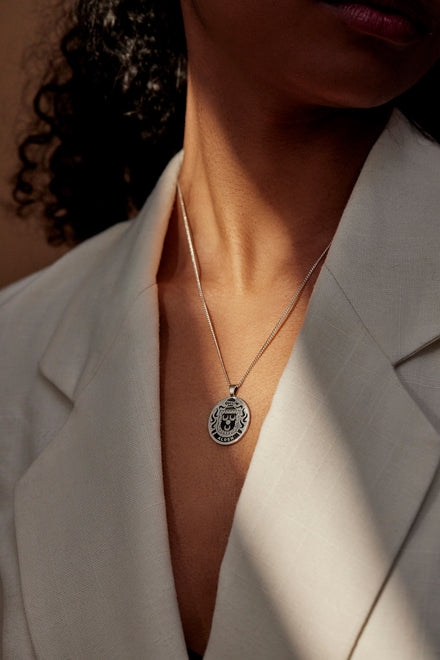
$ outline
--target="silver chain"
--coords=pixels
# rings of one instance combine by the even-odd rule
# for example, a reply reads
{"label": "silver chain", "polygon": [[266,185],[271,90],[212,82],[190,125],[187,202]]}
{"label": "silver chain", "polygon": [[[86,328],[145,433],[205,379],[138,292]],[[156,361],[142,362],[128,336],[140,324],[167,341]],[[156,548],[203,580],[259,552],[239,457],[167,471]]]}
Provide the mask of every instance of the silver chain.
{"label": "silver chain", "polygon": [[310,269],[267,338],[253,359],[239,382],[235,385],[231,384],[223,359],[212,321],[203,292],[197,263],[197,259],[183,197],[179,183],[178,182],[177,187],[178,196],[182,214],[192,263],[196,280],[198,290],[204,311],[218,355],[229,389],[231,396],[235,395],[251,371],[277,334],[287,319],[311,276],[320,262],[329,250],[331,242],[325,249]]}

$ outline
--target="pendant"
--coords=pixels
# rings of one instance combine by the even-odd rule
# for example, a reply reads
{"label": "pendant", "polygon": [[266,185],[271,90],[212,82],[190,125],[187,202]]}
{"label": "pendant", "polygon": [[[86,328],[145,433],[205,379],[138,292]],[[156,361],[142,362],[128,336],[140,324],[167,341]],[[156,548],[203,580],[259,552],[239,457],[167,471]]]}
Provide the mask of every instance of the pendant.
{"label": "pendant", "polygon": [[209,417],[208,428],[210,436],[215,442],[221,445],[230,445],[239,441],[247,431],[250,420],[250,411],[245,401],[235,395],[237,387],[231,385],[230,390],[231,396],[221,400],[213,408]]}

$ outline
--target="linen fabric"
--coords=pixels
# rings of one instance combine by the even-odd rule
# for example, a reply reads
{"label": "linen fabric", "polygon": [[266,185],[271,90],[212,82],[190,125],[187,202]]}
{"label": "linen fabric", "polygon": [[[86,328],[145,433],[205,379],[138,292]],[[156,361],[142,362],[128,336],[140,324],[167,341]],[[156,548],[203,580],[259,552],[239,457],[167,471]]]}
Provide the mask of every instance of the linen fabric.
{"label": "linen fabric", "polygon": [[[367,159],[340,222],[329,253],[313,291],[305,319],[263,425],[238,504],[221,569],[211,633],[204,658],[208,660],[432,660],[440,658],[440,248],[440,147],[423,137],[396,111]],[[179,615],[169,551],[161,462],[159,377],[159,321],[156,276],[182,158],[179,154],[170,164],[136,220],[115,226],[77,247],[51,267],[0,292],[0,571],[3,608],[2,647],[4,660],[140,660],[186,660],[188,656]]]}

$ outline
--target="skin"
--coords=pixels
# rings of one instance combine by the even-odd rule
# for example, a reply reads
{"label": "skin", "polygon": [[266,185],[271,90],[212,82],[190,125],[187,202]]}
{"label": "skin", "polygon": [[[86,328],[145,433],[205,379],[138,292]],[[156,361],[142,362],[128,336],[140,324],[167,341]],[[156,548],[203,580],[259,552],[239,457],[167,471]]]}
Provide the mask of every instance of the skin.
{"label": "skin", "polygon": [[[189,78],[184,160],[180,179],[199,260],[202,283],[231,382],[239,380],[313,262],[331,240],[363,162],[390,115],[389,102],[411,86],[440,58],[440,0],[429,2],[430,33],[411,43],[400,44],[359,33],[346,25],[317,0],[182,0],[189,55]],[[171,219],[158,275],[161,319],[161,383],[164,480],[172,563],[183,628],[188,646],[202,654],[209,638],[219,572],[238,498],[245,479],[262,424],[304,318],[318,270],[292,315],[238,392],[251,407],[252,423],[244,440],[229,448],[220,447],[208,439],[206,427],[211,407],[228,392],[197,292],[180,216],[176,208]]]}

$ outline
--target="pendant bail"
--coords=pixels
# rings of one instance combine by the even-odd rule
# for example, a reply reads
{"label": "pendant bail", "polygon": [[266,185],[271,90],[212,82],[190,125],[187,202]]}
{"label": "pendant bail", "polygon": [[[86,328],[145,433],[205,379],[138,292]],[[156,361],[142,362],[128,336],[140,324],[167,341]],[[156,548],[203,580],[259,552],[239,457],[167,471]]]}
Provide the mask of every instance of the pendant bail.
{"label": "pendant bail", "polygon": [[229,392],[231,397],[235,397],[238,390],[238,385],[234,385],[233,384],[229,385]]}

